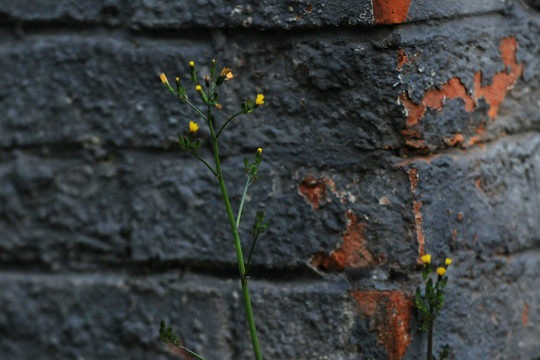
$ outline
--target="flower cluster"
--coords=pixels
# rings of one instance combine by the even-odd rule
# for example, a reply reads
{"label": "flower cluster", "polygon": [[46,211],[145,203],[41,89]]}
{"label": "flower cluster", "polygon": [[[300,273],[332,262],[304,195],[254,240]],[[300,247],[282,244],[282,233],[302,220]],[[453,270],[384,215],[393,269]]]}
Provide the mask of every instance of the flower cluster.
{"label": "flower cluster", "polygon": [[[195,86],[196,91],[206,104],[216,107],[218,109],[222,109],[222,107],[219,103],[219,98],[217,90],[224,82],[233,79],[234,75],[231,69],[224,67],[219,74],[216,75],[216,61],[212,59],[210,71],[210,75],[204,76],[204,84],[208,91],[204,90],[197,76],[197,69],[194,61],[189,61],[190,75],[191,79]],[[186,102],[190,104],[187,96],[186,89],[181,83],[179,77],[176,77],[176,90],[172,87],[164,73],[163,72],[160,76],[162,82],[170,92],[178,96],[181,101]],[[264,94],[257,94],[255,101],[249,99],[241,105],[242,113],[251,113],[256,108],[264,103]]]}
{"label": "flower cluster", "polygon": [[[222,107],[219,102],[218,88],[225,82],[234,78],[234,74],[230,68],[224,67],[218,75],[216,72],[216,61],[212,60],[210,68],[210,75],[204,76],[204,83],[206,90],[202,86],[197,75],[197,68],[194,61],[189,61],[190,76],[192,81],[195,85],[195,91],[206,104],[209,108],[214,107],[221,111]],[[176,77],[176,89],[172,87],[164,73],[159,76],[162,82],[170,92],[177,96],[183,102],[187,104],[198,113],[198,115],[208,123],[215,118],[213,116],[205,115],[190,101],[187,94],[186,87],[182,85],[179,77]],[[200,146],[200,141],[194,138],[194,134],[199,130],[199,126],[196,122],[190,121],[187,135],[179,135],[180,148],[197,156]],[[254,101],[249,99],[241,104],[241,110],[237,113],[231,116],[217,132],[216,137],[220,135],[222,130],[229,124],[232,119],[239,115],[253,112],[254,109],[264,104],[264,94],[257,94]],[[258,150],[258,157],[260,162],[260,153]],[[256,171],[253,177],[256,178]]]}
{"label": "flower cluster", "polygon": [[[447,283],[448,277],[446,276],[447,270],[452,262],[451,258],[446,258],[443,265],[438,267],[432,265],[432,258],[430,254],[426,254],[421,257],[423,265],[422,277],[424,282],[424,288],[422,291],[419,286],[416,289],[414,302],[415,306],[419,313],[422,323],[419,329],[421,331],[428,331],[428,358],[431,359],[432,347],[433,323],[438,311],[444,306],[444,289]],[[448,347],[445,347],[446,350],[441,353],[440,359],[445,358],[448,352]],[[434,283],[430,275],[432,273],[438,274]]]}

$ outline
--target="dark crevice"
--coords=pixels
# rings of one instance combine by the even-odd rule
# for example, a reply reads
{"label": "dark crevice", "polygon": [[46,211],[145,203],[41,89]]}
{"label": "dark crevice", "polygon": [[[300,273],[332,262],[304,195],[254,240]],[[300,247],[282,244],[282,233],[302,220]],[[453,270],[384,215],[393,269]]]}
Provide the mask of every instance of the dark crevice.
{"label": "dark crevice", "polygon": [[[47,263],[33,260],[29,262],[21,259],[14,259],[6,261],[2,261],[1,272],[30,273],[36,272],[42,274],[58,275],[67,274],[78,274],[82,275],[108,273],[133,277],[140,277],[164,274],[172,272],[179,272],[183,276],[190,273],[225,280],[234,280],[239,279],[238,269],[236,265],[228,263],[221,263],[213,261],[211,265],[206,262],[201,262],[194,260],[186,261],[164,260],[152,260],[137,262],[110,263],[98,261],[92,264],[66,263],[53,268]],[[251,268],[249,278],[253,280],[266,280],[274,282],[296,282],[320,280],[321,276],[308,267],[303,265],[274,268],[253,264]]]}
{"label": "dark crevice", "polygon": [[426,23],[436,20],[442,25],[455,21],[468,21],[472,18],[492,16],[496,14],[504,14],[506,10],[497,10],[435,18],[417,20],[399,24],[359,24],[353,25],[343,22],[321,26],[307,25],[290,27],[274,26],[261,27],[229,26],[210,28],[204,25],[191,25],[182,28],[172,27],[150,28],[142,26],[126,26],[127,21],[118,21],[118,9],[104,9],[102,15],[107,19],[112,17],[114,21],[87,22],[69,18],[69,19],[38,20],[34,21],[17,19],[6,13],[0,13],[0,31],[17,32],[22,31],[25,36],[54,36],[79,35],[86,33],[94,35],[101,34],[106,35],[112,31],[117,35],[128,36],[135,38],[147,38],[155,40],[176,40],[180,38],[192,40],[208,40],[216,32],[222,32],[229,36],[249,36],[258,35],[262,37],[277,38],[282,38],[302,36],[333,37],[338,34],[356,37],[361,36],[367,39],[380,38],[381,42],[374,41],[373,44],[377,47],[400,49],[399,39],[395,42],[382,41],[385,36],[391,33],[398,27],[406,29],[408,27]]}

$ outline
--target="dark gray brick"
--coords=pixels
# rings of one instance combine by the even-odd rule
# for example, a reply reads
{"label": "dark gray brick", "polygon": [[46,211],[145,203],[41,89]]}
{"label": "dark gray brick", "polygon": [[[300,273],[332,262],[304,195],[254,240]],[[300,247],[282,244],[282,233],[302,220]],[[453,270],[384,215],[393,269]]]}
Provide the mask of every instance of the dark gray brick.
{"label": "dark gray brick", "polygon": [[476,254],[472,251],[459,252],[448,273],[449,279],[445,299],[445,306],[435,324],[436,344],[441,346],[447,343],[452,347],[451,353],[458,359],[474,358],[483,359],[535,359],[540,351],[540,345],[537,340],[540,329],[537,320],[540,315],[540,309],[536,300],[538,296],[539,280],[535,274],[540,262],[540,254],[535,250],[510,256],[497,256],[489,257]]}
{"label": "dark gray brick", "polygon": [[504,138],[495,143],[464,153],[453,153],[431,158],[428,162],[421,160],[411,163],[407,167],[417,183],[414,197],[417,203],[421,203],[419,213],[423,219],[421,225],[424,231],[427,252],[446,253],[450,250],[465,249],[474,250],[476,254],[499,255],[510,254],[539,247],[538,227],[535,220],[538,216],[540,197],[537,186],[540,170],[538,166],[540,137],[536,134],[528,134]]}
{"label": "dark gray brick", "polygon": [[399,23],[485,13],[496,11],[505,11],[512,2],[495,1],[491,0],[470,2],[464,0],[452,2],[437,1],[428,3],[420,1],[406,1],[386,2],[380,8],[376,5],[379,1],[338,1],[334,0],[326,1],[317,0],[283,1],[272,0],[263,2],[249,1],[233,2],[220,0],[183,3],[171,3],[163,0],[151,1],[139,1],[131,2],[129,10],[129,26],[134,29],[219,28],[291,29],[302,28],[368,25],[379,23]]}
{"label": "dark gray brick", "polygon": [[159,323],[163,318],[190,348],[205,354],[209,358],[234,358],[229,345],[230,337],[230,285],[196,277],[179,278],[178,274],[172,274],[134,279],[116,275],[80,275],[4,274],[0,277],[1,288],[0,301],[3,310],[0,319],[0,349],[4,359],[62,358],[69,359],[74,358],[97,359],[112,358],[125,359],[173,359],[179,356],[159,340]]}
{"label": "dark gray brick", "polygon": [[109,8],[116,1],[102,0],[73,0],[54,2],[43,0],[29,0],[27,1],[3,1],[0,5],[0,19],[3,19],[3,24],[19,22],[27,23],[38,22],[65,23],[98,23],[104,20],[104,16]]}

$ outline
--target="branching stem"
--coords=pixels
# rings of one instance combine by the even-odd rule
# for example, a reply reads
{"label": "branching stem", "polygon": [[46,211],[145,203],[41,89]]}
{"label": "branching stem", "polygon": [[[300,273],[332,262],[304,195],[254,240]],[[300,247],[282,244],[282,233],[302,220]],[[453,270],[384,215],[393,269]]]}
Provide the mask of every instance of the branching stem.
{"label": "branching stem", "polygon": [[193,154],[194,156],[210,169],[213,174],[217,177],[218,176],[217,172],[213,169],[209,163],[197,154]]}
{"label": "branching stem", "polygon": [[230,117],[221,127],[217,133],[216,138],[220,138],[219,137],[221,133],[230,122],[236,117],[244,113],[242,112],[238,112]]}
{"label": "branching stem", "polygon": [[230,224],[234,239],[240,276],[245,308],[248,322],[249,329],[255,357],[256,360],[263,360],[258,340],[252,308],[245,269],[244,261],[238,229],[232,210],[226,188],[221,168],[217,137],[214,128],[213,120],[211,121],[211,107],[209,104],[208,109],[208,115],[207,117],[210,121],[207,121],[211,134],[212,146],[215,162],[215,167],[224,203],[226,208],[228,219]]}
{"label": "branching stem", "polygon": [[248,177],[246,182],[241,200],[237,216],[236,223],[236,227],[238,228],[239,226],[242,213],[243,209],[244,202],[247,195],[247,192],[250,185],[251,184],[250,179],[249,177]]}

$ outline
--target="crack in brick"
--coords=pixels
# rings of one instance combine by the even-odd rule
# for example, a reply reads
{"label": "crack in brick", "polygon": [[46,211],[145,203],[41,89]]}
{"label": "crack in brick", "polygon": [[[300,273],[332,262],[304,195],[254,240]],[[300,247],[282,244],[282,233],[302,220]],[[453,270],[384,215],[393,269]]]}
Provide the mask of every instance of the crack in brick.
{"label": "crack in brick", "polygon": [[421,208],[423,204],[422,201],[418,201],[416,198],[416,192],[418,181],[418,169],[412,168],[408,170],[409,179],[411,186],[411,190],[413,205],[413,210],[415,221],[416,234],[418,245],[418,263],[421,263],[421,258],[425,253],[425,240],[422,225],[423,220],[421,212]]}
{"label": "crack in brick", "polygon": [[385,347],[388,352],[388,360],[400,360],[406,352],[408,346],[412,340],[410,333],[410,328],[409,323],[411,319],[411,314],[414,304],[409,293],[399,291],[355,291],[350,294],[354,297],[358,304],[357,310],[363,315],[374,318],[376,324],[378,344]]}
{"label": "crack in brick", "polygon": [[525,303],[523,308],[522,317],[522,321],[524,326],[527,326],[528,322],[528,319],[529,307],[527,303]]}
{"label": "crack in brick", "polygon": [[[418,149],[428,149],[420,123],[426,112],[427,108],[442,110],[447,99],[461,98],[465,103],[465,110],[470,113],[477,107],[478,99],[483,98],[489,106],[488,115],[492,121],[497,117],[499,107],[504,100],[507,93],[513,86],[522,73],[524,65],[517,63],[516,58],[517,41],[515,37],[509,37],[501,39],[500,50],[502,60],[507,69],[494,75],[491,84],[482,87],[482,74],[479,70],[474,77],[474,95],[470,95],[465,86],[458,77],[453,77],[439,89],[428,89],[420,103],[416,105],[405,92],[398,95],[398,99],[405,109],[407,114],[405,128],[402,132],[406,145]],[[463,134],[457,133],[445,141],[448,146],[454,146],[458,145],[469,146],[480,142],[486,132],[485,125],[481,124],[478,128],[472,131],[477,134],[470,136],[466,139]],[[400,63],[399,58],[407,57],[404,53],[400,55],[401,49],[398,53],[398,70],[406,60]]]}

